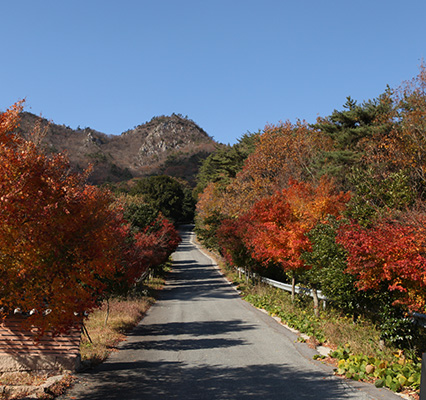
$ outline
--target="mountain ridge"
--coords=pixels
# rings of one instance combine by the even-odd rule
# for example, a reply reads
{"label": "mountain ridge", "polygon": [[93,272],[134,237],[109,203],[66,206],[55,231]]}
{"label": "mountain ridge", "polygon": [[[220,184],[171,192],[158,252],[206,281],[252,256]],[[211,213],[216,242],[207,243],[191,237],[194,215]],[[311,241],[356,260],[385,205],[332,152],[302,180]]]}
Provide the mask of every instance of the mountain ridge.
{"label": "mountain ridge", "polygon": [[24,136],[28,137],[28,133],[33,131],[38,126],[42,134],[41,146],[45,152],[50,154],[62,152],[66,153],[74,170],[79,171],[86,169],[89,165],[93,165],[93,171],[89,178],[90,183],[97,184],[125,181],[134,178],[139,178],[152,175],[164,174],[186,180],[191,186],[195,186],[195,179],[200,163],[220,145],[192,120],[179,114],[154,117],[149,121],[125,131],[118,135],[109,135],[95,130],[89,127],[73,129],[68,126],[58,124],[28,112],[22,112],[20,125],[17,131]]}

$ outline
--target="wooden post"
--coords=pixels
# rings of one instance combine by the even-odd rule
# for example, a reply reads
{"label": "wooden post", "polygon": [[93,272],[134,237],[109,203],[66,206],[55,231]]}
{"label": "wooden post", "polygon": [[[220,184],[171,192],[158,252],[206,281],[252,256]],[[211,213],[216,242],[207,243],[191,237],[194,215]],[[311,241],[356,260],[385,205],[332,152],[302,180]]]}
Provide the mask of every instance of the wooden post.
{"label": "wooden post", "polygon": [[423,353],[422,356],[421,376],[420,389],[420,396],[419,400],[426,400],[426,353]]}
{"label": "wooden post", "polygon": [[314,309],[314,313],[315,317],[319,317],[319,302],[317,290],[316,288],[312,288],[312,293]]}
{"label": "wooden post", "polygon": [[291,302],[294,303],[295,298],[295,294],[296,278],[294,270],[292,273],[291,280],[292,287],[291,294]]}

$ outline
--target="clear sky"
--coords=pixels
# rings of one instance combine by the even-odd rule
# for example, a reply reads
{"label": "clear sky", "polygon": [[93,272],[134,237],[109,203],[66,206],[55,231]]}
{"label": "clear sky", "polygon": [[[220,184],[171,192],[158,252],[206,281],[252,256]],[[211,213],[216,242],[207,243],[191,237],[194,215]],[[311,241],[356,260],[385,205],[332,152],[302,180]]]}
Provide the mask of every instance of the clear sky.
{"label": "clear sky", "polygon": [[189,0],[20,0],[1,2],[0,110],[4,110],[19,99],[26,98],[26,110],[61,124],[92,128],[108,134],[117,134],[150,120],[154,116],[178,113],[188,116],[219,142],[233,144],[245,133],[258,131],[268,123],[274,124],[280,121],[303,119],[313,123],[318,115],[327,116],[335,109],[341,109],[348,95],[360,102],[376,97],[385,91],[387,85],[394,87],[417,75],[419,65],[426,56],[426,0],[420,0]]}

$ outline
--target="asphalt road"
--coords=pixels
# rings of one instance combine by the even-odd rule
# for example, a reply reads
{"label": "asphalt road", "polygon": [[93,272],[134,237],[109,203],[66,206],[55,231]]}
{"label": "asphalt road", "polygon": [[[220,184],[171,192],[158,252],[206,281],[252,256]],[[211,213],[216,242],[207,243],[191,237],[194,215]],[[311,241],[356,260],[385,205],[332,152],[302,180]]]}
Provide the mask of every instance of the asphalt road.
{"label": "asphalt road", "polygon": [[191,231],[182,231],[183,241],[173,256],[173,269],[159,299],[140,324],[120,347],[107,361],[96,369],[79,375],[79,383],[61,399],[135,399],[152,400],[183,399],[187,400],[246,399],[402,399],[387,390],[377,389],[372,385],[346,381],[332,375],[332,368],[312,359],[315,352],[305,344],[296,342],[297,336],[267,315],[240,299],[237,293],[216,269],[212,260],[201,252],[191,241]]}

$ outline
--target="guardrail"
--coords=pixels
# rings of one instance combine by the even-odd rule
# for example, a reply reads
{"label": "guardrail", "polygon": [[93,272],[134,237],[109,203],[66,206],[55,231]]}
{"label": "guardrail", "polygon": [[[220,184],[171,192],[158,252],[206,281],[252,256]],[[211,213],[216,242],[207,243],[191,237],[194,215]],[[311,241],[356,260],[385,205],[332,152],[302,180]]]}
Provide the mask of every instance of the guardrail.
{"label": "guardrail", "polygon": [[[261,277],[261,281],[266,283],[271,286],[290,292],[292,291],[292,286],[291,284],[287,284],[267,278],[263,277]],[[295,293],[306,295],[313,297],[313,294],[311,289],[306,288],[298,286],[295,286]],[[318,299],[323,301],[323,309],[327,308],[326,307],[326,302],[328,299],[324,296],[320,290],[317,291]]]}
{"label": "guardrail", "polygon": [[[259,277],[261,281],[271,286],[290,292],[292,292],[292,285],[281,282],[264,277],[260,276]],[[311,289],[298,286],[295,286],[295,293],[300,294],[306,295],[312,297],[314,296]],[[323,304],[323,309],[325,309],[328,298],[322,294],[321,290],[317,290],[317,295],[319,300],[322,300]],[[244,269],[238,267],[238,271],[245,273]],[[258,275],[255,273],[253,273],[253,276],[257,277]]]}
{"label": "guardrail", "polygon": [[[260,276],[260,280],[265,283],[271,286],[290,292],[292,291],[292,285],[281,282]],[[420,325],[426,329],[426,314],[416,312],[412,312],[411,315],[416,321]],[[299,293],[313,297],[312,290],[304,287],[296,286],[295,289],[295,293]],[[324,296],[320,290],[317,290],[318,299],[323,301],[323,309],[327,308],[326,307],[326,303],[329,299],[325,296]],[[240,271],[244,273],[244,270],[239,268]],[[257,276],[256,273],[252,275]]]}

